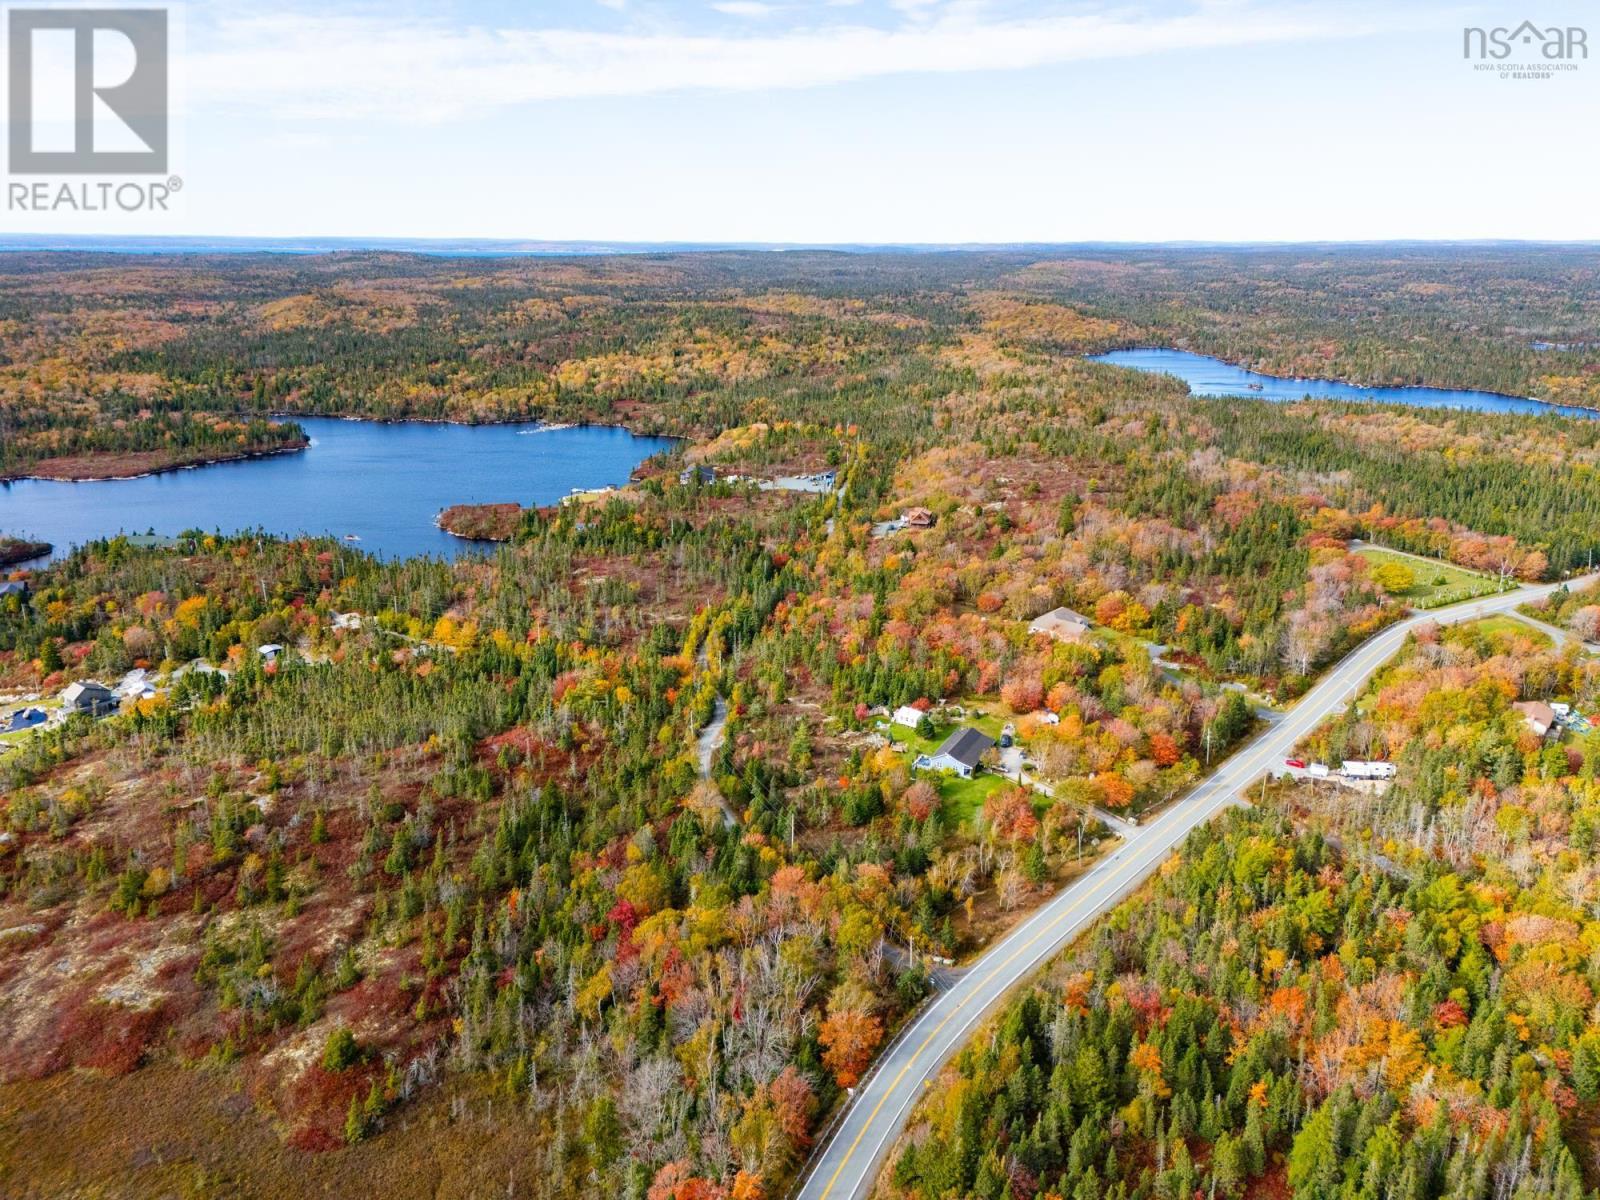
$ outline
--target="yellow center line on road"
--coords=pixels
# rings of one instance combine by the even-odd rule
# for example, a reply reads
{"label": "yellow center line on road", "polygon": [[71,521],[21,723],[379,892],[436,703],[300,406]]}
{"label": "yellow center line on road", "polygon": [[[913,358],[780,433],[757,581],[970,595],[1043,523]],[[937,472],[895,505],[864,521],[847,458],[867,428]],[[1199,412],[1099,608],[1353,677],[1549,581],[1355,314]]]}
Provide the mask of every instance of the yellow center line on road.
{"label": "yellow center line on road", "polygon": [[[1220,765],[1217,773],[1198,786],[1195,792],[1166,815],[1172,825],[1184,824],[1183,805],[1191,812],[1213,799],[1218,789],[1232,795],[1248,784],[1261,765],[1326,717],[1345,698],[1352,697],[1416,626],[1431,620],[1447,623],[1471,617],[1468,608],[1476,603],[1479,616],[1486,607],[1500,611],[1552,592],[1558,584],[1506,593],[1487,606],[1480,598],[1408,619],[1387,628],[1332,667],[1327,675],[1275,726],[1262,733],[1253,748]],[[1156,848],[1153,855],[1142,844],[1146,839],[1139,837],[1129,846],[1135,852],[1117,869],[1108,864],[1103,877],[1013,950],[968,991],[925,1037],[885,1089],[841,1159],[818,1200],[827,1200],[887,1101],[927,1049],[956,1016],[1037,942],[1077,913],[1108,886],[1127,882],[1131,865],[1138,863],[1132,874],[1171,853],[1182,837],[1202,822],[1193,820],[1183,834],[1163,844],[1163,823],[1161,819],[1144,831],[1151,836],[1147,846]],[[1339,683],[1340,677],[1371,657],[1377,658],[1377,666],[1356,672],[1354,683]],[[1324,688],[1334,694],[1325,704],[1315,696]],[[1567,586],[1576,587],[1588,580],[1568,581]]]}
{"label": "yellow center line on road", "polygon": [[[932,1042],[968,1003],[1002,975],[1007,968],[1045,936],[1074,915],[1108,886],[1126,881],[1126,873],[1109,869],[1102,879],[1018,946],[990,971],[981,984],[976,984],[927,1035],[884,1091],[844,1155],[821,1195],[826,1200],[887,1101]],[[1270,757],[1277,739],[1273,734],[1282,734],[1284,726],[1263,734],[1263,742],[1253,754],[1235,764],[1247,779],[1263,757]],[[1158,859],[1170,851],[1171,845],[1160,847],[1152,858]],[[1227,786],[1214,777],[1209,782],[1212,791]],[[1124,868],[1136,860],[1130,857]],[[1157,836],[1153,844],[1159,845],[1161,839]]]}

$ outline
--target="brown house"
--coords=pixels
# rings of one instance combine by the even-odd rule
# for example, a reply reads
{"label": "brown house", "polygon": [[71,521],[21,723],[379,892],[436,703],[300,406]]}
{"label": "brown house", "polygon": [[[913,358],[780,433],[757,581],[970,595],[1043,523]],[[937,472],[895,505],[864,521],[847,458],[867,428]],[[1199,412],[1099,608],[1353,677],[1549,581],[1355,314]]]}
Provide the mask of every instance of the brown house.
{"label": "brown house", "polygon": [[901,518],[906,527],[917,528],[930,528],[935,524],[936,518],[930,510],[924,507],[911,507],[904,511]]}

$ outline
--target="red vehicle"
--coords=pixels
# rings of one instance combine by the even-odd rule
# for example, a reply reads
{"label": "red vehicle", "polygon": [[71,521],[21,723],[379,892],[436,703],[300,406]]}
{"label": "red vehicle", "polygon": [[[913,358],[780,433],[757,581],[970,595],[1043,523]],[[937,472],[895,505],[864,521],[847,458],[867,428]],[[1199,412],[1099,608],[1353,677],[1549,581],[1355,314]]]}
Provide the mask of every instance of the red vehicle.
{"label": "red vehicle", "polygon": [[1290,768],[1301,769],[1307,768],[1304,760],[1296,758],[1291,758],[1286,760],[1285,765]]}

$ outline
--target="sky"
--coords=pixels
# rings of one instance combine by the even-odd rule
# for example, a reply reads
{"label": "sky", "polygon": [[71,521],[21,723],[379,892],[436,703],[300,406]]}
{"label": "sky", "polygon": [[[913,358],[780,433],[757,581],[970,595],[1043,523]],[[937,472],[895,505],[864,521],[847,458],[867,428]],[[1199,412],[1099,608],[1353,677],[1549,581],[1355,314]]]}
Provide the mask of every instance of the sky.
{"label": "sky", "polygon": [[[1524,238],[1600,239],[1600,175],[1591,141],[1600,113],[1600,7],[1566,0],[1447,4],[1433,0],[1162,0],[1106,4],[1028,0],[448,0],[434,4],[195,2],[173,7],[173,171],[183,182],[172,213],[3,212],[4,232],[816,243],[953,243]],[[1594,57],[1551,79],[1508,79],[1463,57],[1463,26],[1518,26],[1523,20],[1588,28]]]}

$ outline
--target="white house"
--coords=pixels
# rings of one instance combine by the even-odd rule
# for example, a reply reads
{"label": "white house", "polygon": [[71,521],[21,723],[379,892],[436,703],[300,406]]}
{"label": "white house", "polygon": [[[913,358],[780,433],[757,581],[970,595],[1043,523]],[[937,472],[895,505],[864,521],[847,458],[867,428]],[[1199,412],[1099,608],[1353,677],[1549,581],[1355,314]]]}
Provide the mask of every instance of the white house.
{"label": "white house", "polygon": [[124,701],[148,699],[157,695],[157,690],[150,680],[147,671],[141,668],[137,668],[125,674],[114,689],[115,694]]}
{"label": "white house", "polygon": [[915,729],[925,714],[922,710],[910,705],[904,705],[897,708],[890,718],[892,724]]}
{"label": "white house", "polygon": [[970,778],[979,765],[983,754],[995,746],[995,741],[976,728],[964,727],[951,733],[932,755],[919,756],[914,765],[919,768],[940,771],[951,771],[965,778]]}
{"label": "white house", "polygon": [[279,654],[283,651],[284,647],[280,644],[272,643],[268,643],[258,647],[258,652],[262,658],[269,662],[273,662]]}

